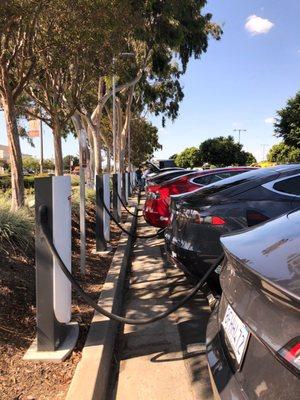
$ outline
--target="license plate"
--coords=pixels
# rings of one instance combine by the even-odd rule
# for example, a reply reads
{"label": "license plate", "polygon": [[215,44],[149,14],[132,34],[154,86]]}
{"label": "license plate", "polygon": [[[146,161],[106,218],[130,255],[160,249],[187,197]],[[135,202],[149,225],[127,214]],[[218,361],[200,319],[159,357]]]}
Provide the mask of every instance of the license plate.
{"label": "license plate", "polygon": [[226,311],[222,324],[227,338],[231,346],[235,356],[238,366],[241,364],[244,355],[246,350],[250,334],[247,328],[240,319],[234,311],[230,305],[228,305]]}
{"label": "license plate", "polygon": [[219,264],[215,270],[215,274],[216,272],[219,276],[220,275],[222,268],[222,264],[220,264],[220,266]]}

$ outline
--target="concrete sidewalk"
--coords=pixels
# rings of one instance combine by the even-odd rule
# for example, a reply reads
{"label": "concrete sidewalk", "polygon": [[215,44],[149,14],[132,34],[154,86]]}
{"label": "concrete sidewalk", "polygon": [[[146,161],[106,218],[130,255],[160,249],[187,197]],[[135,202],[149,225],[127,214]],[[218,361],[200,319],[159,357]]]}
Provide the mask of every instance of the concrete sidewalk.
{"label": "concrete sidewalk", "polygon": [[[117,356],[119,363],[119,375],[112,398],[119,400],[158,400],[162,399],[183,400],[211,400],[212,396],[204,351],[205,333],[206,324],[210,310],[206,299],[200,292],[188,305],[165,319],[146,326],[133,326],[125,325],[124,332],[120,338],[119,352]],[[127,317],[136,318],[147,318],[163,311],[184,296],[191,288],[182,273],[166,262],[162,254],[163,239],[138,239],[135,245],[130,282],[130,287],[126,295],[125,308]],[[156,231],[143,222],[139,226],[139,234],[147,235]]]}

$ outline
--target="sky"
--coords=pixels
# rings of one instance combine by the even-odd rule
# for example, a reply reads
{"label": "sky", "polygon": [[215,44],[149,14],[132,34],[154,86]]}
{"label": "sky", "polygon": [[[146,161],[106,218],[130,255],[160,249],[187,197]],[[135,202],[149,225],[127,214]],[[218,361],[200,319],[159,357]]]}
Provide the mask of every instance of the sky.
{"label": "sky", "polygon": [[[198,146],[206,139],[223,135],[234,135],[237,141],[239,136],[233,129],[246,129],[246,132],[241,134],[241,141],[245,150],[253,153],[257,159],[261,160],[270,147],[279,141],[273,134],[273,120],[276,115],[276,111],[285,106],[287,99],[294,96],[300,88],[300,0],[209,0],[205,10],[213,14],[213,20],[222,26],[224,33],[220,41],[210,40],[207,52],[201,58],[190,62],[186,73],[181,80],[185,96],[180,106],[179,116],[174,122],[168,121],[164,129],[161,125],[161,119],[149,116],[150,120],[159,128],[159,140],[164,149],[155,153],[155,158],[166,158],[191,146]],[[44,138],[45,157],[53,158],[53,147],[50,129],[45,128]],[[78,145],[76,140],[70,136],[63,144],[63,154],[78,154]],[[36,147],[32,149],[23,139],[21,144],[23,153],[35,155],[39,155],[39,139],[34,139]],[[6,144],[5,124],[2,111],[0,114],[0,144]]]}

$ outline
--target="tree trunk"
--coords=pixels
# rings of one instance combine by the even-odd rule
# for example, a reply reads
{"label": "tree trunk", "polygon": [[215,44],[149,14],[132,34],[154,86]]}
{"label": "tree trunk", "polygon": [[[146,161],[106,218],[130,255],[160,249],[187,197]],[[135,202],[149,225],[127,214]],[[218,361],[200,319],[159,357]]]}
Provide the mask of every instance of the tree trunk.
{"label": "tree trunk", "polygon": [[88,170],[87,181],[87,185],[92,188],[95,184],[95,178],[94,180],[95,174],[95,170],[94,151],[94,145],[93,136],[90,128],[85,125],[86,129],[89,143],[90,148],[89,149],[89,157]]}
{"label": "tree trunk", "polygon": [[121,139],[122,119],[122,111],[121,102],[119,98],[116,98],[116,165],[116,171],[118,172],[122,172],[121,167]]}
{"label": "tree trunk", "polygon": [[100,134],[98,133],[96,128],[92,128],[92,132],[94,143],[94,153],[95,171],[96,175],[100,175],[102,172],[102,166],[101,147],[101,141]]}
{"label": "tree trunk", "polygon": [[109,146],[108,145],[106,150],[107,162],[107,172],[110,173],[111,171],[111,155]]}
{"label": "tree trunk", "polygon": [[125,122],[120,135],[120,170],[121,172],[125,172],[126,168],[126,150],[128,142],[128,130],[130,125],[131,119],[131,109],[133,98],[134,90],[134,86],[130,86],[126,107]]}
{"label": "tree trunk", "polygon": [[60,176],[63,175],[63,162],[62,147],[61,134],[60,125],[59,121],[57,117],[52,118],[52,130],[54,139],[54,143],[55,173],[56,176]]}
{"label": "tree trunk", "polygon": [[102,105],[99,105],[96,113],[88,118],[89,124],[93,137],[94,156],[95,170],[96,175],[100,175],[103,171],[102,166],[102,159],[101,152],[102,148],[101,141],[101,131],[100,122],[102,117],[103,107]]}
{"label": "tree trunk", "polygon": [[13,98],[9,85],[8,78],[4,76],[4,72],[2,69],[3,87],[3,92],[1,98],[5,117],[7,134],[11,166],[11,176],[12,196],[11,209],[16,210],[24,205],[24,185],[23,174],[22,157],[19,138],[15,108]]}

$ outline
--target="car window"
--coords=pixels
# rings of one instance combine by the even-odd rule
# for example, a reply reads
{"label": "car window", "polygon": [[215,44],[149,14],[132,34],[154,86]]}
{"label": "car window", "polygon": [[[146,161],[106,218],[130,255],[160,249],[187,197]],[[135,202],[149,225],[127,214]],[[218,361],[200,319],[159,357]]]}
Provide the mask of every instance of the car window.
{"label": "car window", "polygon": [[300,196],[300,174],[299,176],[295,176],[287,179],[281,180],[278,182],[274,184],[273,188],[277,191],[289,194],[296,195]]}
{"label": "car window", "polygon": [[212,175],[207,175],[199,177],[198,177],[193,180],[193,182],[201,185],[207,185],[212,182],[211,181]]}
{"label": "car window", "polygon": [[206,185],[220,181],[220,180],[228,178],[241,173],[242,172],[244,171],[240,170],[236,170],[234,171],[229,171],[214,173],[204,176],[198,177],[193,180],[194,182],[195,183],[203,185]]}

